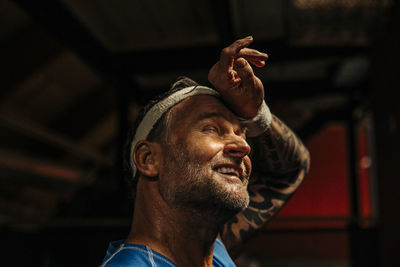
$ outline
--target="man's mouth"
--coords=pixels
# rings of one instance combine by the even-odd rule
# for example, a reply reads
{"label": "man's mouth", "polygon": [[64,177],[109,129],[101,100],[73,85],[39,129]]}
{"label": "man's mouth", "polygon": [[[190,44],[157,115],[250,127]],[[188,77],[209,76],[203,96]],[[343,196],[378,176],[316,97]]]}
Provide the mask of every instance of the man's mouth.
{"label": "man's mouth", "polygon": [[216,172],[226,176],[230,176],[232,178],[236,178],[242,181],[246,178],[245,177],[244,170],[239,166],[235,164],[221,164],[212,169],[214,169]]}
{"label": "man's mouth", "polygon": [[229,175],[233,175],[239,177],[240,177],[240,175],[239,171],[238,171],[231,167],[218,167],[220,168],[216,168],[215,171],[222,174]]}

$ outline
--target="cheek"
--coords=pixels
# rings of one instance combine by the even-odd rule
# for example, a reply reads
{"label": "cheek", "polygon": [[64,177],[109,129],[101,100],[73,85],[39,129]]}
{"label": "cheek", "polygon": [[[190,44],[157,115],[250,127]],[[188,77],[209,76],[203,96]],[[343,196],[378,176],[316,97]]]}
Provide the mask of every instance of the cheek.
{"label": "cheek", "polygon": [[244,163],[248,173],[248,176],[250,176],[252,170],[252,166],[250,158],[247,156],[243,159],[243,163]]}
{"label": "cheek", "polygon": [[215,154],[219,152],[219,151],[223,150],[223,145],[220,143],[212,141],[209,142],[205,144],[205,149],[210,152],[208,153]]}
{"label": "cheek", "polygon": [[205,160],[209,160],[213,158],[218,153],[223,150],[223,144],[211,138],[195,138],[193,144],[192,142],[193,151],[196,154],[200,157]]}

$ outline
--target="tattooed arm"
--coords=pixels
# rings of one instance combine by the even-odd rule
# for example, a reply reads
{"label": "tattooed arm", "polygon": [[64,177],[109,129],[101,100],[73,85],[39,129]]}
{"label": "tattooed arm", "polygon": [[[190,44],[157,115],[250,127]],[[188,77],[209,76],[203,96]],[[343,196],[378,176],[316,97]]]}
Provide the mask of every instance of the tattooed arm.
{"label": "tattooed arm", "polygon": [[234,217],[224,225],[220,236],[233,259],[239,254],[243,244],[273,216],[277,213],[293,194],[301,183],[308,171],[309,165],[309,153],[298,137],[282,122],[277,117],[273,116],[270,128],[263,134],[249,140],[252,146],[253,151],[251,156],[254,167],[253,173],[248,188],[250,198],[250,202],[248,208]]}
{"label": "tattooed arm", "polygon": [[[293,132],[277,118],[273,116],[269,129],[261,135],[249,140],[253,151],[251,157],[254,168],[248,189],[250,197],[250,203],[247,209],[237,215],[223,227],[220,236],[232,257],[237,256],[242,244],[246,241],[272,217],[287,201],[298,187],[308,171],[309,163],[309,155],[307,150]],[[252,43],[254,39],[251,36],[238,40],[222,50],[219,61],[213,65],[209,72],[208,79],[218,91],[223,100],[234,113],[240,117],[246,119],[254,118],[260,110],[264,99],[264,87],[260,79],[255,76],[249,62],[258,67],[263,67],[269,55],[247,47]]]}

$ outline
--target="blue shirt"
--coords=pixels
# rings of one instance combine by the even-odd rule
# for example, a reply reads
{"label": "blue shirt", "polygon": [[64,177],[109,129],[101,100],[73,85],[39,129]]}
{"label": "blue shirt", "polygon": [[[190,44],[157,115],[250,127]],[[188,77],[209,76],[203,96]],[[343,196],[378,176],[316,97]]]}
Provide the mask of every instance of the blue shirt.
{"label": "blue shirt", "polygon": [[[134,244],[124,244],[122,239],[110,243],[105,257],[100,267],[120,267],[135,266],[168,267],[176,267],[177,265],[171,261],[171,260],[147,246]],[[216,239],[214,247],[213,262],[213,267],[234,267],[236,266],[230,257],[223,243],[218,239]]]}

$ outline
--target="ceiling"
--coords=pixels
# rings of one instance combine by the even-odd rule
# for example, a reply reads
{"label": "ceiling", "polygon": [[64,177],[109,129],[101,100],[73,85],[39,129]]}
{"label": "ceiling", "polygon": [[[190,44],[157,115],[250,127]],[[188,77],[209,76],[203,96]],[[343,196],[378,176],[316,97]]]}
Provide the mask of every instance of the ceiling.
{"label": "ceiling", "polygon": [[88,0],[16,1],[2,0],[0,4],[0,50],[2,61],[2,89],[0,95],[0,224],[24,227],[36,227],[73,219],[80,221],[101,217],[113,218],[126,212],[126,206],[122,205],[124,189],[121,177],[121,151],[125,132],[136,116],[141,105],[158,93],[164,91],[178,76],[185,75],[205,84],[208,70],[218,58],[220,50],[237,38],[252,35],[255,39],[253,47],[269,54],[270,58],[266,68],[255,71],[266,86],[266,99],[273,111],[281,117],[306,140],[322,127],[321,114],[332,120],[343,120],[355,93],[368,98],[366,83],[370,64],[369,52],[375,40],[380,37],[391,20],[391,8],[394,3],[388,0],[307,0],[266,1],[258,0],[185,1],[150,0],[124,1]]}

